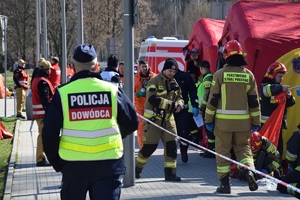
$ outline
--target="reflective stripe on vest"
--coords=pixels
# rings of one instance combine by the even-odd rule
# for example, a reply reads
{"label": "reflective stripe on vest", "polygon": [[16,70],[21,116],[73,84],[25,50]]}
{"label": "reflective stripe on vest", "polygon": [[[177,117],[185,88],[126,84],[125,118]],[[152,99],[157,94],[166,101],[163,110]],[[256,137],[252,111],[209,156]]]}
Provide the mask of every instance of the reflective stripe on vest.
{"label": "reflective stripe on vest", "polygon": [[33,112],[32,110],[33,115],[44,115],[45,113],[45,111],[42,105],[43,104],[35,104],[37,105],[32,105]]}
{"label": "reflective stripe on vest", "polygon": [[216,118],[221,119],[239,119],[243,120],[244,119],[248,119],[250,118],[248,110],[227,110],[217,109],[216,112]]}
{"label": "reflective stripe on vest", "polygon": [[61,97],[64,118],[63,125],[62,134],[60,139],[59,154],[62,159],[72,161],[84,161],[118,159],[123,156],[123,147],[122,140],[117,121],[117,98],[118,88],[114,85],[96,78],[84,78],[73,81],[57,89]]}
{"label": "reflective stripe on vest", "polygon": [[269,117],[270,116],[261,116],[261,118],[260,122],[264,124],[267,120]]}

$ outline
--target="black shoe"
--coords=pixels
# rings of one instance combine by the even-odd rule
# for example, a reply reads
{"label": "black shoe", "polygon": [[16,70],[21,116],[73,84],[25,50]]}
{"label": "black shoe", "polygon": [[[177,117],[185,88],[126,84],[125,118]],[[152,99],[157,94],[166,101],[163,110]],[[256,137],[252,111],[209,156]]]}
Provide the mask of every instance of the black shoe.
{"label": "black shoe", "polygon": [[183,163],[187,163],[188,161],[188,155],[186,154],[182,154],[181,157],[181,159]]}
{"label": "black shoe", "polygon": [[181,182],[179,181],[181,181],[181,178],[176,176],[176,174],[171,174],[173,175],[165,176],[165,181]]}
{"label": "black shoe", "polygon": [[256,182],[255,176],[252,171],[248,170],[249,171],[246,171],[245,177],[248,183],[249,189],[251,191],[256,191],[258,188],[258,186]]}
{"label": "black shoe", "polygon": [[135,178],[137,179],[141,178],[142,169],[138,167],[136,167],[135,170]]}
{"label": "black shoe", "polygon": [[36,163],[37,168],[38,167],[47,166],[51,166],[51,165],[47,160],[43,159],[42,161]]}
{"label": "black shoe", "polygon": [[203,156],[207,151],[201,151],[199,154],[199,156]]}
{"label": "black shoe", "polygon": [[226,194],[231,194],[231,189],[230,185],[222,185],[221,183],[220,187],[217,188],[216,192]]}
{"label": "black shoe", "polygon": [[17,118],[26,119],[26,117],[22,115],[18,115],[16,116]]}
{"label": "black shoe", "polygon": [[207,151],[203,154],[202,153],[202,157],[207,158],[215,158],[215,155]]}

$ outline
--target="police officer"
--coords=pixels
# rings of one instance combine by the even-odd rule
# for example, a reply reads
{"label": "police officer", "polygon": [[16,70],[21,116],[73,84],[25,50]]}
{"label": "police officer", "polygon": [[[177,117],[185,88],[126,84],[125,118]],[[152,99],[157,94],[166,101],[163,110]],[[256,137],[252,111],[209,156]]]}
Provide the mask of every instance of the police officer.
{"label": "police officer", "polygon": [[[230,151],[232,147],[236,154],[237,160],[243,164],[248,166],[254,168],[254,164],[252,155],[248,141],[251,135],[251,130],[257,130],[260,124],[260,110],[256,82],[252,72],[242,66],[247,65],[244,59],[244,55],[240,43],[235,40],[231,40],[225,44],[223,52],[226,64],[223,68],[217,71],[213,76],[212,85],[205,113],[205,120],[207,129],[214,132],[215,138],[216,152],[230,158]],[[230,194],[231,192],[229,176],[230,170],[230,162],[220,157],[216,157],[218,177],[221,183],[220,187],[217,188],[217,192]],[[258,188],[253,172],[247,169],[245,176],[251,191],[257,190]]]}
{"label": "police officer", "polygon": [[122,87],[122,84],[119,72],[118,71],[118,62],[119,62],[115,55],[111,54],[108,59],[107,62],[107,66],[104,71],[101,72],[101,78],[105,81],[112,82],[116,84],[121,87]]}
{"label": "police officer", "polygon": [[[193,116],[197,117],[199,113],[198,105],[197,89],[193,80],[191,76],[188,72],[184,72],[179,69],[177,69],[177,71],[174,77],[181,89],[184,102],[185,105],[183,109],[179,112],[174,114],[176,123],[177,132],[179,136],[187,140],[190,140],[190,130],[188,126],[187,125],[189,122],[188,118],[188,114],[189,106],[192,106],[191,111],[192,109]],[[188,154],[187,154],[189,143],[183,140],[179,140],[180,144],[181,159],[184,163],[188,162]],[[189,105],[189,101],[190,101],[191,105]]]}
{"label": "police officer", "polygon": [[76,47],[73,56],[75,68],[77,73],[72,77],[70,82],[57,88],[45,117],[43,132],[43,139],[44,149],[49,161],[57,172],[62,172],[62,180],[61,199],[86,199],[86,193],[89,192],[90,200],[103,199],[120,199],[121,185],[122,185],[120,176],[125,173],[122,139],[136,130],[138,126],[138,120],[132,103],[122,90],[116,86],[106,81],[102,81],[97,68],[97,59],[96,52],[93,46],[84,44]]}
{"label": "police officer", "polygon": [[25,70],[25,67],[26,63],[23,59],[19,59],[17,68],[14,71],[13,76],[14,84],[14,88],[16,91],[17,106],[17,110],[16,117],[18,118],[25,119],[26,117],[22,115],[22,111],[24,107],[26,95],[26,91],[28,90],[28,78],[29,78],[28,74]]}
{"label": "police officer", "polygon": [[[288,172],[282,179],[283,182],[288,183],[298,188],[300,188],[300,124],[297,126],[298,130],[294,132],[290,139],[288,140],[287,144],[286,153],[286,157],[289,163],[289,164],[291,171]],[[282,193],[289,193],[296,197],[296,198],[300,199],[300,193],[297,192],[281,184],[278,184],[276,189]]]}
{"label": "police officer", "polygon": [[[146,88],[146,101],[145,105],[144,116],[159,126],[171,132],[176,133],[176,127],[173,112],[178,113],[183,107],[184,103],[182,99],[180,87],[179,86],[174,78],[175,73],[178,69],[178,64],[174,58],[168,58],[165,62],[162,71],[156,76],[150,79]],[[177,166],[176,161],[177,154],[176,137],[163,131],[155,126],[147,122],[144,123],[143,146],[139,151],[136,160],[136,166],[135,172],[136,174],[136,178],[141,178],[141,173],[149,158],[156,149],[160,139],[162,139],[165,148],[164,159],[164,165],[165,181],[181,181],[181,178],[176,176],[176,170]]]}
{"label": "police officer", "polygon": [[51,101],[54,94],[54,88],[48,78],[51,72],[52,67],[50,62],[45,60],[43,60],[40,64],[40,68],[37,73],[32,83],[32,110],[33,118],[35,119],[38,126],[38,131],[39,133],[37,138],[36,159],[36,166],[50,166],[49,162],[46,160],[43,148],[42,139],[42,127],[43,129],[44,119],[45,113]]}

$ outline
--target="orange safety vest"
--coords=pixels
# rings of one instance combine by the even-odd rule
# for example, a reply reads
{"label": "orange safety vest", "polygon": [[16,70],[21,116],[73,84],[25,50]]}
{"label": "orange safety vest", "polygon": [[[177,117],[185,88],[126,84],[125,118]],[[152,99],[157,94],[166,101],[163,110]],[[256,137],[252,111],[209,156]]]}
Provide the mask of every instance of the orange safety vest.
{"label": "orange safety vest", "polygon": [[51,94],[49,95],[50,97],[50,102],[52,99],[52,97],[54,93],[54,88],[49,80],[44,77],[35,77],[32,84],[32,102],[33,118],[44,118],[45,115],[45,111],[41,102],[38,90],[38,83],[42,80],[48,83],[48,86],[49,84]]}

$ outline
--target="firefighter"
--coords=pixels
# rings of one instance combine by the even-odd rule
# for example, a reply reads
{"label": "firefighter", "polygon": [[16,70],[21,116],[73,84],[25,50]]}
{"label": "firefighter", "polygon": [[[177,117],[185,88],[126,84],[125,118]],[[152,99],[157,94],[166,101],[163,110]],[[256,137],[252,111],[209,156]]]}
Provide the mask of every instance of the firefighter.
{"label": "firefighter", "polygon": [[[254,163],[250,147],[248,141],[251,135],[251,129],[254,131],[258,130],[260,123],[260,110],[256,82],[252,72],[242,66],[247,65],[247,64],[244,58],[245,55],[239,42],[235,40],[231,40],[225,44],[223,54],[226,63],[223,68],[217,71],[213,76],[212,86],[211,89],[205,112],[205,121],[207,129],[214,132],[215,138],[215,151],[227,157],[231,156],[230,151],[232,147],[236,154],[237,160],[243,164],[248,166],[254,168]],[[217,192],[230,194],[231,191],[229,175],[230,171],[230,161],[229,161],[217,156],[216,160],[217,164],[217,172],[221,185],[217,188]],[[254,191],[258,189],[254,174],[251,170],[246,170],[245,175],[250,191]]]}
{"label": "firefighter", "polygon": [[[146,86],[150,78],[151,78],[156,75],[155,73],[151,71],[150,67],[148,66],[148,62],[145,60],[140,60],[138,64],[139,65],[139,69],[138,73],[134,76],[134,87],[135,99],[134,104],[135,102],[135,108],[138,114],[142,116],[144,115],[144,107],[146,99]],[[143,144],[143,139],[142,141],[144,129],[143,120],[142,118],[139,118],[139,126],[137,132],[137,138],[139,147],[141,148]]]}
{"label": "firefighter", "polygon": [[17,68],[14,71],[13,75],[14,85],[14,89],[16,90],[17,108],[16,118],[26,119],[26,117],[22,115],[22,112],[24,107],[26,95],[26,91],[28,90],[28,82],[29,76],[27,72],[25,71],[25,67],[26,63],[23,59],[19,59]]}
{"label": "firefighter", "polygon": [[50,166],[49,162],[46,159],[45,154],[43,149],[42,138],[42,132],[44,121],[44,119],[45,113],[51,101],[54,94],[54,88],[49,80],[49,76],[53,67],[49,61],[45,60],[41,61],[39,69],[36,75],[33,80],[32,85],[32,109],[33,118],[35,119],[38,126],[38,131],[39,133],[37,138],[36,159],[36,166],[40,167],[41,166]]}
{"label": "firefighter", "polygon": [[91,200],[102,199],[120,199],[122,181],[121,177],[125,172],[123,148],[122,139],[136,130],[138,125],[138,119],[132,103],[122,90],[115,85],[101,80],[96,52],[92,45],[84,44],[77,46],[74,51],[73,57],[76,73],[71,79],[71,81],[57,88],[45,117],[43,132],[43,139],[44,149],[47,156],[54,169],[58,172],[62,171],[62,188],[60,194],[62,200],[79,199],[85,199],[88,192]]}
{"label": "firefighter", "polygon": [[261,136],[259,132],[253,132],[250,138],[249,142],[250,146],[253,156],[254,160],[255,168],[256,169],[266,174],[272,174],[275,178],[280,179],[282,178],[282,170],[280,167],[281,160],[281,156],[277,149],[267,137]]}
{"label": "firefighter", "polygon": [[[156,76],[150,79],[146,88],[146,101],[145,105],[144,116],[159,126],[171,132],[176,133],[176,127],[173,112],[178,113],[184,107],[184,102],[182,99],[180,87],[174,78],[175,73],[178,69],[178,64],[174,58],[168,58],[165,62],[162,71]],[[136,160],[136,167],[135,172],[136,178],[141,178],[141,173],[149,158],[157,148],[160,139],[162,139],[164,146],[164,165],[165,181],[181,181],[181,178],[176,176],[176,169],[177,165],[176,162],[177,154],[176,137],[145,121],[144,123],[143,146],[139,151]]]}
{"label": "firefighter", "polygon": [[[260,90],[261,117],[261,126],[263,126],[267,120],[274,111],[278,106],[278,103],[274,99],[275,96],[282,92],[286,92],[286,106],[284,112],[284,116],[283,116],[281,128],[278,140],[278,144],[277,148],[280,154],[283,155],[283,146],[282,129],[287,129],[287,124],[286,120],[287,116],[287,109],[295,104],[295,98],[293,97],[288,85],[283,85],[281,84],[283,80],[284,75],[287,71],[286,67],[282,63],[278,62],[273,62],[268,68],[262,83]],[[286,159],[283,159],[281,164],[285,174],[287,171],[287,163]]]}
{"label": "firefighter", "polygon": [[[286,150],[286,157],[288,161],[291,171],[288,172],[282,179],[283,182],[288,183],[298,188],[300,188],[300,124],[297,126],[298,130],[294,132],[290,139],[288,140]],[[300,193],[294,191],[281,184],[278,184],[276,189],[282,193],[289,193],[296,197],[296,198],[300,199]]]}
{"label": "firefighter", "polygon": [[[198,105],[197,89],[193,80],[191,76],[188,72],[184,72],[179,69],[177,69],[177,71],[174,77],[181,89],[182,95],[185,105],[183,109],[179,112],[174,114],[176,125],[177,132],[179,136],[187,140],[190,140],[190,131],[188,126],[186,125],[190,122],[188,122],[188,111],[190,106],[194,117],[197,117],[199,113]],[[179,141],[180,145],[181,160],[185,163],[188,162],[188,155],[187,153],[189,144],[187,141],[181,140]],[[192,105],[189,105],[189,101],[190,103]]]}
{"label": "firefighter", "polygon": [[[198,94],[200,105],[200,114],[203,115],[205,121],[205,112],[206,106],[210,91],[213,76],[210,70],[210,63],[206,60],[202,60],[199,64],[201,75],[202,73],[200,83],[198,89]],[[208,140],[208,149],[215,151],[215,137],[213,133],[204,126],[205,130]],[[207,151],[199,155],[201,155],[206,158],[213,158],[216,156],[215,155]]]}

